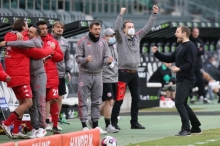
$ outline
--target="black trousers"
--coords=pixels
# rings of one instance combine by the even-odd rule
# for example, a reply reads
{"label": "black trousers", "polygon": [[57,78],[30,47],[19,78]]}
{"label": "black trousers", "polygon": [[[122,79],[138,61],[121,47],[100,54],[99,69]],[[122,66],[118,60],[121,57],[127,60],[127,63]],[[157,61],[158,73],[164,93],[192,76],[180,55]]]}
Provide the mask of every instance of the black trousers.
{"label": "black trousers", "polygon": [[181,118],[182,124],[182,129],[188,130],[189,132],[190,128],[190,125],[189,120],[191,123],[192,127],[197,127],[201,126],[201,124],[200,122],[193,111],[192,110],[187,103],[187,98],[190,91],[193,87],[193,82],[189,80],[185,79],[183,79],[183,80],[177,83],[176,88],[175,105]]}
{"label": "black trousers", "polygon": [[[140,85],[138,73],[130,73],[120,70],[119,71],[119,81],[124,82],[126,83],[129,88],[131,95],[132,100],[131,105],[131,112],[130,110],[131,118],[131,124],[135,124],[138,120],[139,103],[140,93]],[[123,100],[119,101],[115,101],[112,111],[111,120],[112,124],[116,124],[118,123],[118,119],[117,118],[119,115],[121,106],[123,102]]]}

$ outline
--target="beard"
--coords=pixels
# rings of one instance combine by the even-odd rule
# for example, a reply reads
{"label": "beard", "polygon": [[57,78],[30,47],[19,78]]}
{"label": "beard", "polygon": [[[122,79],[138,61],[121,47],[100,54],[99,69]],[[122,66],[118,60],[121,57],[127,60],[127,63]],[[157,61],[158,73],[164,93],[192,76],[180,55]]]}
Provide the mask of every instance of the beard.
{"label": "beard", "polygon": [[177,38],[177,42],[180,43],[178,42],[182,42],[183,39],[181,38]]}

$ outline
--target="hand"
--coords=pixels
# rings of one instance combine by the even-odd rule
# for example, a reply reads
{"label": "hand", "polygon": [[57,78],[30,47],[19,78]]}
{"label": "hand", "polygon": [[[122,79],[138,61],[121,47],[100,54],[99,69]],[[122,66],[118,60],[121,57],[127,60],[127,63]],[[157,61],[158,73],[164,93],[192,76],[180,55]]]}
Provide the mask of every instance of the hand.
{"label": "hand", "polygon": [[1,43],[0,41],[0,47],[2,47],[6,46],[6,41],[2,41]]}
{"label": "hand", "polygon": [[92,61],[92,57],[93,56],[89,55],[88,56],[86,59],[87,62],[91,62]]}
{"label": "hand", "polygon": [[51,48],[55,49],[55,43],[53,41],[50,45]]}
{"label": "hand", "polygon": [[174,72],[175,73],[180,71],[180,68],[176,67],[177,66],[172,66],[171,68],[172,72]]}
{"label": "hand", "polygon": [[159,49],[155,46],[154,45],[151,49],[152,52],[155,53],[157,53],[155,52]]}
{"label": "hand", "polygon": [[64,75],[67,76],[68,76],[68,82],[72,81],[71,80],[71,76],[69,72],[66,74]]}
{"label": "hand", "polygon": [[10,82],[11,81],[11,77],[10,76],[6,76],[6,82]]}
{"label": "hand", "polygon": [[200,46],[199,51],[202,51],[204,49],[201,47]]}
{"label": "hand", "polygon": [[157,14],[159,10],[159,9],[155,4],[153,7],[153,13]]}
{"label": "hand", "polygon": [[173,82],[169,82],[168,86],[169,84],[170,86],[173,85]]}
{"label": "hand", "polygon": [[122,7],[120,12],[121,16],[122,14],[123,16],[126,11],[126,8]]}
{"label": "hand", "polygon": [[23,40],[23,35],[19,32],[16,33],[17,37],[17,40]]}
{"label": "hand", "polygon": [[108,63],[112,63],[114,59],[113,57],[109,56],[108,59]]}

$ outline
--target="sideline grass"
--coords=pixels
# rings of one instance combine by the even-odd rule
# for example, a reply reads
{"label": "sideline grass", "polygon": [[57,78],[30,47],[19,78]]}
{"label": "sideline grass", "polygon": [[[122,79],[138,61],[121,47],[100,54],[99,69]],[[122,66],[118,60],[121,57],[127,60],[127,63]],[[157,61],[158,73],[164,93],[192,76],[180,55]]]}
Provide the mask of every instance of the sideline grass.
{"label": "sideline grass", "polygon": [[145,142],[129,145],[127,146],[203,146],[219,146],[220,144],[220,128],[216,129],[212,129],[204,131],[203,132],[203,133],[199,135],[195,135],[184,137],[178,137],[172,136],[174,137],[168,137],[161,139]]}
{"label": "sideline grass", "polygon": [[[177,112],[177,109],[175,108],[164,108],[156,107],[154,108],[150,108],[140,109],[139,112]],[[206,108],[199,108],[193,107],[192,110],[195,111],[202,110]]]}

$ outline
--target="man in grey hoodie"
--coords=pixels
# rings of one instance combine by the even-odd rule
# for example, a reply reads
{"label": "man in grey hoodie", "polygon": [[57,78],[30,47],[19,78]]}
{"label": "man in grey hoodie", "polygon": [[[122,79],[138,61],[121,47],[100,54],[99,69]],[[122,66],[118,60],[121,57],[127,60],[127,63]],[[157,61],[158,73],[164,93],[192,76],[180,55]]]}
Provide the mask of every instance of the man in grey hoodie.
{"label": "man in grey hoodie", "polygon": [[[144,127],[138,123],[139,97],[140,99],[140,88],[139,77],[137,71],[138,66],[140,61],[140,42],[143,37],[150,31],[153,26],[156,19],[156,13],[157,15],[159,9],[158,7],[154,5],[153,8],[153,12],[147,24],[140,30],[136,33],[135,34],[134,24],[133,22],[129,20],[124,22],[123,25],[123,31],[121,31],[122,18],[126,10],[126,8],[121,8],[121,11],[116,20],[115,27],[117,44],[119,60],[119,81],[127,84],[130,90],[132,99],[131,108],[131,119],[130,123],[131,125],[131,129],[145,129],[145,127]],[[117,117],[118,117],[123,100],[119,100],[121,101],[116,101],[113,107],[111,119],[112,124],[115,128],[120,130],[119,126],[117,125],[118,121]]]}
{"label": "man in grey hoodie", "polygon": [[[59,111],[58,115],[60,115],[60,113],[62,106],[62,101],[63,95],[67,94],[66,93],[66,83],[65,78],[69,79],[68,80],[69,83],[71,79],[70,73],[71,69],[71,65],[70,52],[69,43],[62,35],[64,31],[64,25],[62,22],[58,21],[57,21],[53,24],[52,29],[52,33],[53,37],[57,40],[64,55],[64,59],[60,62],[56,63],[57,69],[58,69],[59,79],[58,93],[59,93],[58,105]],[[59,126],[56,127],[60,130],[62,130],[63,129]]]}
{"label": "man in grey hoodie", "polygon": [[[30,67],[31,81],[31,86],[33,94],[33,104],[30,109],[29,107],[29,112],[31,119],[31,123],[33,127],[30,138],[42,137],[46,135],[47,133],[45,129],[44,130],[46,123],[45,124],[46,118],[46,85],[47,79],[44,67],[43,59],[31,59]],[[43,43],[39,35],[40,31],[39,33],[39,28],[35,27],[30,27],[28,33],[28,37],[30,40],[25,41],[19,40],[21,41],[16,41],[6,42],[4,41],[0,43],[0,46],[15,46],[18,48],[22,49],[33,48],[37,48],[41,49]],[[53,54],[53,50],[54,44],[49,45],[51,48],[46,49],[41,53],[45,54],[44,57],[49,56],[47,55]],[[15,32],[18,36],[21,35],[19,32]]]}
{"label": "man in grey hoodie", "polygon": [[78,64],[79,68],[78,90],[79,112],[79,117],[82,123],[83,130],[89,130],[86,124],[86,123],[88,119],[88,104],[87,100],[90,95],[91,97],[91,117],[93,128],[99,129],[101,134],[104,134],[108,132],[102,130],[98,125],[98,121],[100,117],[100,110],[99,108],[101,100],[103,87],[102,77],[102,73],[103,65],[105,64],[109,64],[113,61],[113,57],[110,56],[108,44],[107,43],[104,39],[100,38],[101,25],[99,22],[95,21],[90,24],[89,30],[89,34],[79,40],[77,44],[76,51],[76,60]]}

